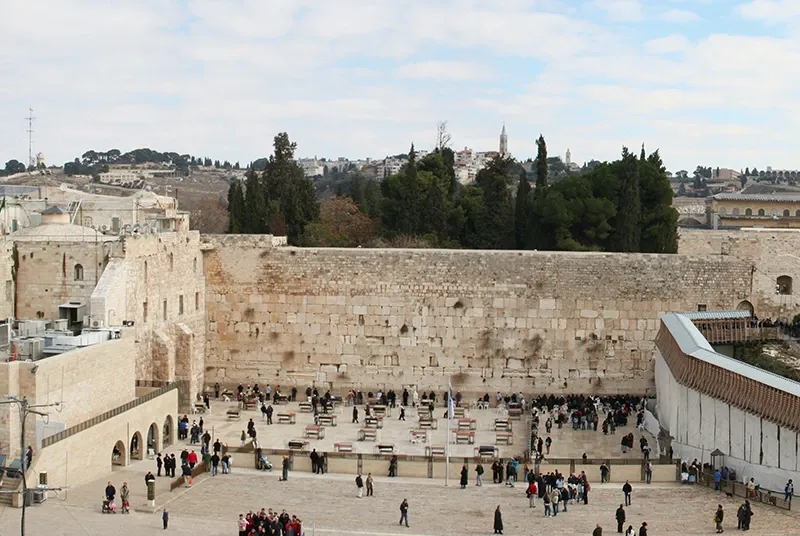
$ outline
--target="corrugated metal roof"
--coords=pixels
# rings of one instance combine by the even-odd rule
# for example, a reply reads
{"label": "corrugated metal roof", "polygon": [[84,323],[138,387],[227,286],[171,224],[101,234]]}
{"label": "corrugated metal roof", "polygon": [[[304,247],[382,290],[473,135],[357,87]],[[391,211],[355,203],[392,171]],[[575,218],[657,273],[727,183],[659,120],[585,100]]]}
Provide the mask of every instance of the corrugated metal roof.
{"label": "corrugated metal roof", "polygon": [[679,313],[692,321],[703,320],[732,319],[742,319],[749,318],[753,315],[747,310],[730,310],[728,311],[707,311],[683,313]]}
{"label": "corrugated metal roof", "polygon": [[745,201],[768,202],[789,202],[796,203],[800,202],[800,194],[749,194],[727,193],[721,193],[713,196],[713,199],[731,201]]}
{"label": "corrugated metal roof", "polygon": [[686,316],[679,313],[671,313],[660,316],[662,321],[680,347],[682,352],[694,358],[759,382],[771,387],[800,398],[800,383],[788,379],[726,356],[715,351],[690,320]]}

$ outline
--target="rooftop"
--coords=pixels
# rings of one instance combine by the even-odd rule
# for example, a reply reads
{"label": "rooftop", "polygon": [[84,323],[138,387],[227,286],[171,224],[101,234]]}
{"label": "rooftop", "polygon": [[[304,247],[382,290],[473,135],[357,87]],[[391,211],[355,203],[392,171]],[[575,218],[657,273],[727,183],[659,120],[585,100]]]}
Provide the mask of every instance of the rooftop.
{"label": "rooftop", "polygon": [[66,242],[107,242],[116,241],[120,238],[116,236],[108,236],[88,227],[66,223],[64,224],[45,224],[21,229],[9,235],[12,241],[25,241],[32,242],[43,241]]}
{"label": "rooftop", "polygon": [[750,194],[728,193],[721,193],[713,196],[713,200],[730,201],[745,201],[768,202],[777,202],[800,203],[800,194]]}

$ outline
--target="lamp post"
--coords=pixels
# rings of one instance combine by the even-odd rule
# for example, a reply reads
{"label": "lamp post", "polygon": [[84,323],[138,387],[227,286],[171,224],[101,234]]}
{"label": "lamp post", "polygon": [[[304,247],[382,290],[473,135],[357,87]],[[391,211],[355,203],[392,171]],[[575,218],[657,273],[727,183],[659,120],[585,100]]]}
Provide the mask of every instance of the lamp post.
{"label": "lamp post", "polygon": [[[58,407],[62,404],[59,402],[48,404],[30,404],[26,397],[20,398],[13,395],[8,395],[6,401],[0,401],[0,404],[16,405],[20,412],[20,449],[21,471],[22,475],[21,506],[20,535],[25,536],[25,529],[26,511],[28,491],[26,475],[26,466],[25,425],[28,415],[31,414],[47,417],[49,415],[39,409],[41,408]],[[45,491],[58,491],[63,488],[41,488]]]}

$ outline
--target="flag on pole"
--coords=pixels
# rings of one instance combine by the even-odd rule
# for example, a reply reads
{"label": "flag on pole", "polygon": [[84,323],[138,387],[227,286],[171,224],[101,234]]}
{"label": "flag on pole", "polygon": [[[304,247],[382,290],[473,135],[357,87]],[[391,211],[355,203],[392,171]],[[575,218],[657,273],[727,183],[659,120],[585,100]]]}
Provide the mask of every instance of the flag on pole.
{"label": "flag on pole", "polygon": [[449,378],[448,383],[449,383],[448,400],[448,419],[452,419],[454,416],[454,401],[452,384]]}

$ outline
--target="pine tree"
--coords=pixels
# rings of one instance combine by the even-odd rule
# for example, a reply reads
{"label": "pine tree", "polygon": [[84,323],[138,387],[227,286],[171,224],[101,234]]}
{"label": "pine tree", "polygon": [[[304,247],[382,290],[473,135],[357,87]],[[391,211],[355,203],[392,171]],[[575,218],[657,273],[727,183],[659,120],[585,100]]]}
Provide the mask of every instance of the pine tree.
{"label": "pine tree", "polygon": [[236,234],[243,233],[243,227],[244,207],[245,203],[241,184],[239,180],[235,180],[229,185],[228,200],[228,211],[229,215],[228,230],[228,234]]}
{"label": "pine tree", "polygon": [[252,169],[248,174],[246,179],[245,186],[246,190],[245,194],[244,227],[243,232],[250,234],[262,234],[267,232],[267,223],[269,220],[269,212],[262,185],[257,173]]}
{"label": "pine tree", "polygon": [[640,242],[641,207],[639,180],[639,163],[634,155],[630,153],[627,147],[623,147],[622,159],[619,165],[621,186],[619,196],[615,235],[615,246],[618,251],[627,252],[639,252]]}
{"label": "pine tree", "polygon": [[520,174],[516,195],[515,214],[515,240],[517,249],[524,249],[529,240],[530,210],[529,200],[531,189],[526,173],[523,169]]}
{"label": "pine tree", "polygon": [[536,183],[536,195],[543,195],[548,183],[548,174],[547,149],[545,140],[541,134],[536,143],[538,151],[537,150],[536,169],[537,174]]}

